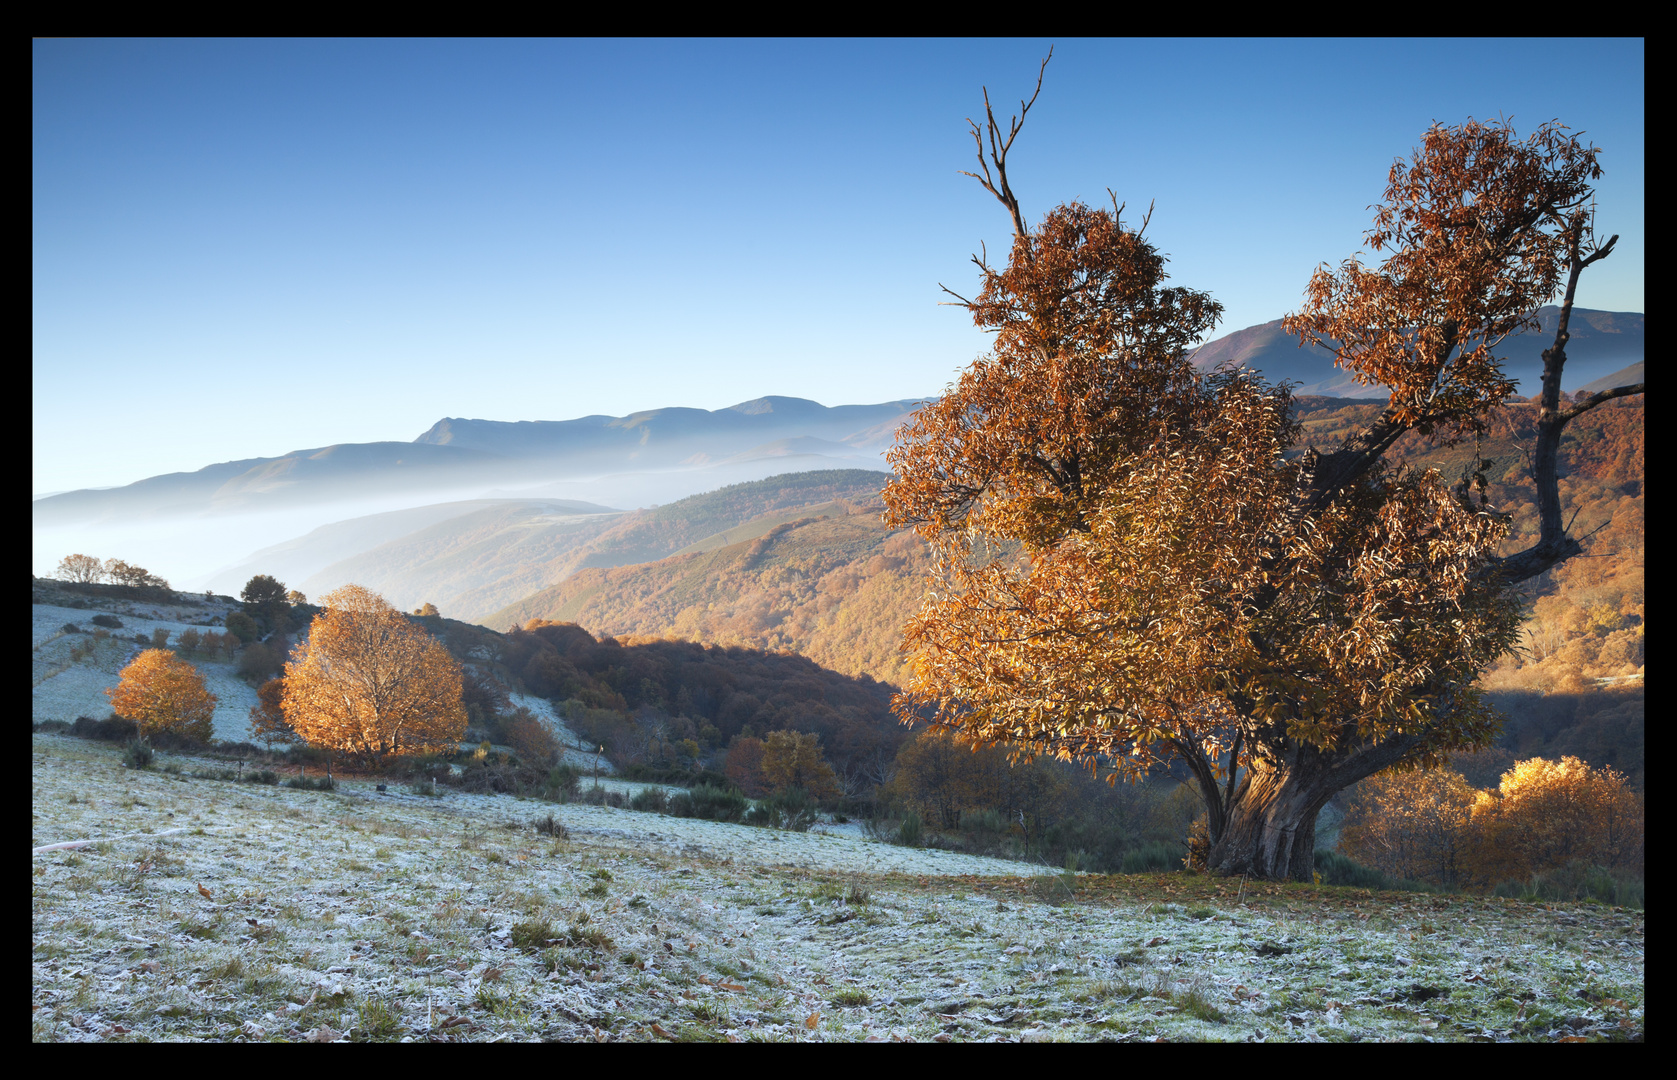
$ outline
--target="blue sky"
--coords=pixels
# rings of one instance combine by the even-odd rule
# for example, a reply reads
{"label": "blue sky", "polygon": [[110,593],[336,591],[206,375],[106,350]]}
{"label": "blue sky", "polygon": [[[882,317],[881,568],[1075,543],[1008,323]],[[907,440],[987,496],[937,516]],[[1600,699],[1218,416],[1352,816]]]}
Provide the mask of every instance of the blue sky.
{"label": "blue sky", "polygon": [[[713,409],[772,393],[837,405],[934,395],[987,345],[961,310],[940,306],[939,282],[969,293],[979,244],[1005,254],[1009,222],[1000,206],[960,170],[975,167],[966,118],[981,119],[983,85],[1004,113],[1028,96],[1049,41],[35,41],[33,48],[33,389],[34,491],[123,484],[155,474],[332,443],[414,438],[442,416],[552,420],[678,405]],[[1642,41],[1057,40],[1041,96],[1015,146],[1010,173],[1029,220],[1068,199],[1127,201],[1132,219],[1156,203],[1148,236],[1170,255],[1174,282],[1209,291],[1227,307],[1220,334],[1276,318],[1297,306],[1311,268],[1356,252],[1393,158],[1410,152],[1430,123],[1509,115],[1522,135],[1556,117],[1604,149],[1598,226],[1623,235],[1616,255],[1585,274],[1581,305],[1643,311],[1643,45]]]}

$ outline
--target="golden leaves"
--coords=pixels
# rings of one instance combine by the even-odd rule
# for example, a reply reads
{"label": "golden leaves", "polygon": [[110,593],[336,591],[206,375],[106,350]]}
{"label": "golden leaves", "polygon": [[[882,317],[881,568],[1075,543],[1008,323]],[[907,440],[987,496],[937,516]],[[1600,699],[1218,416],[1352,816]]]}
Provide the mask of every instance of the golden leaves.
{"label": "golden leaves", "polygon": [[115,714],[136,722],[142,735],[155,730],[175,731],[200,741],[209,741],[213,734],[213,715],[218,698],[208,691],[202,677],[192,663],[177,658],[171,650],[146,649],[121,670],[119,686],[105,690]]}
{"label": "golden leaves", "polygon": [[322,601],[327,610],[314,619],[307,639],[286,667],[283,713],[293,729],[308,742],[371,757],[454,746],[465,729],[466,717],[461,702],[461,670],[444,646],[370,590],[351,584],[329,594]]}

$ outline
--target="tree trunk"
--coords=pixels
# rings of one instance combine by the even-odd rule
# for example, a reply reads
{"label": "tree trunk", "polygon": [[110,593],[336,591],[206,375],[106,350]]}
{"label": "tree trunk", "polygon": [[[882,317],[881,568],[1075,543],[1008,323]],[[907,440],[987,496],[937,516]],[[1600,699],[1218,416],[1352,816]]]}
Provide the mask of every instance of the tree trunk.
{"label": "tree trunk", "polygon": [[1212,871],[1271,880],[1313,881],[1315,822],[1320,809],[1339,788],[1289,769],[1269,769],[1261,766],[1242,783],[1219,836],[1213,836],[1207,864]]}
{"label": "tree trunk", "polygon": [[1212,815],[1208,869],[1218,873],[1243,874],[1259,879],[1309,882],[1314,880],[1315,821],[1320,810],[1335,793],[1396,763],[1420,741],[1415,735],[1398,735],[1379,744],[1329,751],[1287,740],[1275,754],[1254,757],[1246,764],[1247,772],[1227,799],[1219,830],[1217,813]]}

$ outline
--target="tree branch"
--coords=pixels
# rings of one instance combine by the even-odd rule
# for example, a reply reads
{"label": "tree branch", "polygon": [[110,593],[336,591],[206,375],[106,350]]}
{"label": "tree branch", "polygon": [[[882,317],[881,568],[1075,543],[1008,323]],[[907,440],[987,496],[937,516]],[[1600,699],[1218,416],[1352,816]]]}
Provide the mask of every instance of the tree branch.
{"label": "tree branch", "polygon": [[[983,129],[969,119],[969,123],[978,148],[977,155],[983,174],[962,171],[962,175],[967,175],[976,179],[1010,211],[1017,238],[1028,239],[1028,234],[1018,202],[1009,185],[1006,173],[1006,157],[1016,136],[1022,128],[1025,117],[1040,93],[1044,73],[1053,51],[1052,46],[1041,65],[1035,90],[1029,101],[1022,100],[1020,115],[1010,118],[1010,132],[1003,140],[985,87],[984,94],[986,107],[987,127]],[[990,163],[986,161],[984,153],[984,135],[987,131],[990,144]],[[991,161],[995,164],[996,174],[993,179],[990,170]]]}
{"label": "tree branch", "polygon": [[1553,345],[1543,352],[1544,365],[1538,427],[1533,456],[1533,470],[1539,510],[1539,540],[1529,548],[1510,557],[1493,562],[1484,575],[1494,575],[1505,584],[1514,584],[1538,575],[1583,550],[1578,540],[1567,535],[1566,526],[1562,524],[1558,482],[1558,451],[1564,427],[1572,418],[1614,397],[1640,392],[1643,384],[1606,391],[1563,411],[1560,407],[1561,384],[1577,283],[1584,268],[1610,254],[1619,238],[1617,234],[1586,257],[1580,251],[1584,230],[1583,216],[1575,215],[1571,224],[1570,269]]}

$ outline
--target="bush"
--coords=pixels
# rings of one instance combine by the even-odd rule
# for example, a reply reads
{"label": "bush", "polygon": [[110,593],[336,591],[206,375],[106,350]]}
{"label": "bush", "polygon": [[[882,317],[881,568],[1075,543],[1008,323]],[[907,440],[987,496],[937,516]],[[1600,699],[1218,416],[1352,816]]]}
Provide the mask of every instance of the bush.
{"label": "bush", "polygon": [[749,802],[741,791],[731,787],[720,787],[708,784],[700,784],[691,789],[690,796],[693,808],[691,816],[703,819],[730,822],[739,822],[744,818]]}
{"label": "bush", "polygon": [[132,721],[113,716],[105,720],[97,720],[84,716],[79,716],[70,727],[69,734],[75,737],[93,740],[112,742],[126,742],[136,737],[138,733],[138,726]]}
{"label": "bush", "polygon": [[296,789],[305,790],[314,790],[331,791],[336,789],[335,781],[330,777],[314,777],[301,776],[291,778],[286,781],[285,786]]}
{"label": "bush", "polygon": [[61,632],[67,634],[84,634],[85,632],[76,624],[72,622],[66,622],[61,628]]}
{"label": "bush", "polygon": [[1493,895],[1532,901],[1591,901],[1640,909],[1644,907],[1644,881],[1631,873],[1575,861],[1561,868],[1535,874],[1525,882],[1511,880],[1498,883],[1493,890]]}
{"label": "bush", "polygon": [[597,786],[593,786],[583,790],[578,800],[589,805],[605,805],[620,808],[625,808],[627,804],[626,798],[619,792]]}
{"label": "bush", "polygon": [[787,788],[771,797],[767,802],[775,817],[775,825],[789,831],[806,831],[817,818],[817,808],[809,793],[802,787],[795,786]]}
{"label": "bush", "polygon": [[1427,882],[1391,876],[1377,869],[1365,866],[1339,852],[1318,848],[1314,854],[1314,867],[1317,884],[1348,887],[1415,892],[1438,892],[1443,890]]}
{"label": "bush", "polygon": [[923,822],[917,813],[909,812],[902,820],[897,831],[896,842],[904,846],[919,847],[924,842],[924,833]]}
{"label": "bush", "polygon": [[561,749],[551,730],[526,707],[520,706],[500,726],[503,737],[522,761],[532,765],[549,766],[557,759]]}
{"label": "bush", "polygon": [[118,617],[108,614],[100,614],[92,617],[91,622],[96,626],[112,629],[120,629],[124,625]]}
{"label": "bush", "polygon": [[635,793],[629,800],[629,808],[636,811],[644,812],[665,813],[667,802],[666,792],[661,787],[646,787]]}
{"label": "bush", "polygon": [[1126,874],[1162,872],[1172,871],[1180,867],[1181,859],[1180,845],[1173,845],[1166,842],[1156,841],[1124,853],[1121,864],[1121,872]]}
{"label": "bush", "polygon": [[568,802],[576,797],[580,788],[580,772],[573,766],[562,764],[550,770],[546,779],[542,797],[559,802]]}
{"label": "bush", "polygon": [[135,769],[144,769],[149,768],[153,761],[155,755],[152,747],[144,738],[136,738],[126,744],[123,755],[123,762],[127,767]]}
{"label": "bush", "polygon": [[550,836],[556,839],[563,839],[568,837],[568,829],[550,812],[541,819],[537,820],[531,824],[537,833]]}

